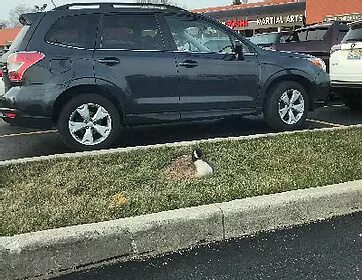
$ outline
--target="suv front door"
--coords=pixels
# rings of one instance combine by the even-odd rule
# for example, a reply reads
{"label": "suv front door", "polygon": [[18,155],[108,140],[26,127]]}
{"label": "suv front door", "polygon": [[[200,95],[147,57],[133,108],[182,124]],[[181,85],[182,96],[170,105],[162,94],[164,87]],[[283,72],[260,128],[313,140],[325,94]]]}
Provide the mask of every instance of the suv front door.
{"label": "suv front door", "polygon": [[236,38],[225,29],[213,23],[195,16],[181,16],[171,15],[165,17],[165,26],[170,29],[165,32],[172,43],[173,49],[177,63],[179,78],[179,84],[181,119],[212,117],[235,114],[249,113],[255,111],[256,103],[259,93],[260,66],[256,52],[244,44],[244,58],[237,59],[234,52]]}
{"label": "suv front door", "polygon": [[179,94],[175,87],[178,81],[174,57],[172,53],[166,52],[161,33],[154,14],[131,14],[114,14],[101,16],[97,47],[94,54],[95,75],[97,84],[107,87],[111,87],[110,91],[119,91],[118,97],[122,104],[127,124],[137,123],[160,122],[180,119],[179,108]]}

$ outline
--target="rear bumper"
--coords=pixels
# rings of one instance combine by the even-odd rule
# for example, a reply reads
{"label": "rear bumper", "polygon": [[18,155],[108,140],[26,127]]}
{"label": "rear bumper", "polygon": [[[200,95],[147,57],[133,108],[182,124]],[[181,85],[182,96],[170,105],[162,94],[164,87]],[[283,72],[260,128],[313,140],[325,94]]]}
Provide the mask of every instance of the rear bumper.
{"label": "rear bumper", "polygon": [[6,122],[13,125],[19,126],[39,128],[50,128],[54,127],[54,124],[50,118],[39,116],[34,116],[28,115],[17,109],[10,108],[5,105],[8,105],[8,103],[4,97],[0,97],[0,118],[1,118]]}
{"label": "rear bumper", "polygon": [[337,95],[344,96],[358,96],[362,97],[362,82],[356,83],[347,82],[339,81],[332,81],[331,84],[332,89]]}
{"label": "rear bumper", "polygon": [[44,89],[40,86],[34,86],[22,87],[13,87],[2,96],[0,96],[0,117],[6,122],[18,126],[38,128],[53,128],[55,125],[51,118],[51,113],[49,113],[51,106],[51,102],[44,93]]}
{"label": "rear bumper", "polygon": [[332,80],[331,83],[332,88],[339,88],[362,89],[362,81],[360,82],[341,81],[338,81]]}
{"label": "rear bumper", "polygon": [[[9,108],[0,108],[0,118],[1,118],[6,122],[13,125],[25,127],[42,128],[53,128],[54,124],[50,118],[38,116],[30,116],[25,114],[18,110]],[[1,106],[1,102],[0,100],[0,104]]]}

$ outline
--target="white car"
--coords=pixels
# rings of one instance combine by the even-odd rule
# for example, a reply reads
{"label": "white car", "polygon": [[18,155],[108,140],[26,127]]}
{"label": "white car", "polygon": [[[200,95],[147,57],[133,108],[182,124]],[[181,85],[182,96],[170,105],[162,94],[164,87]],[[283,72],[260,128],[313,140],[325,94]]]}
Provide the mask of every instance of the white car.
{"label": "white car", "polygon": [[330,61],[330,73],[331,85],[334,92],[341,97],[347,107],[354,109],[362,109],[362,20],[361,20],[350,24],[350,29],[340,44],[332,47]]}

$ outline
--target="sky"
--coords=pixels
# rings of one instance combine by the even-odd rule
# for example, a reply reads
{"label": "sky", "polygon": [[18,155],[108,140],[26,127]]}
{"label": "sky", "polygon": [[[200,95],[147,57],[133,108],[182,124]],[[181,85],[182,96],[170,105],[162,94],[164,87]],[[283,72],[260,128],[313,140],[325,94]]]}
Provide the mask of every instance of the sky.
{"label": "sky", "polygon": [[[7,20],[9,16],[9,11],[18,5],[22,3],[28,5],[29,7],[33,7],[36,5],[41,6],[45,3],[48,4],[48,9],[53,7],[50,0],[0,0],[0,19],[3,19]],[[180,5],[185,8],[191,9],[224,5],[230,5],[232,2],[232,0],[173,0],[173,2]],[[117,2],[117,0],[54,0],[55,4],[59,6],[67,3],[82,2]],[[133,2],[133,0],[119,0],[119,2]],[[256,2],[256,0],[251,0],[248,2]]]}

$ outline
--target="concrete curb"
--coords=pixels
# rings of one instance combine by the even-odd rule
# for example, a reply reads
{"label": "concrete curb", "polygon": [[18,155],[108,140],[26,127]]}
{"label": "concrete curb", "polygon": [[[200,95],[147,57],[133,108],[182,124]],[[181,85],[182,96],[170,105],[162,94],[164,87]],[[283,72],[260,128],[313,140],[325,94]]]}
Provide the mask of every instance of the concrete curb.
{"label": "concrete curb", "polygon": [[212,242],[253,234],[258,232],[293,226],[341,215],[345,215],[362,210],[362,180],[330,186],[300,190],[264,196],[243,199],[230,202],[176,210],[94,224],[77,226],[0,238],[0,256],[3,261],[0,272],[5,279],[44,278],[61,273],[69,272],[77,268],[83,268],[112,260],[127,261],[136,258],[156,255]]}
{"label": "concrete curb", "polygon": [[200,140],[186,141],[171,143],[150,145],[146,146],[141,146],[122,148],[118,148],[112,149],[81,152],[61,154],[28,158],[16,159],[12,160],[0,161],[0,166],[6,166],[16,164],[46,160],[66,158],[77,158],[91,156],[95,156],[113,154],[118,153],[129,152],[137,150],[143,150],[160,148],[165,147],[179,147],[198,144],[203,143],[209,143],[226,141],[245,140],[249,140],[270,137],[274,137],[280,135],[289,135],[325,131],[346,130],[356,128],[362,128],[362,124],[354,125],[342,127],[324,128],[321,129],[307,130],[290,131],[278,133],[259,134],[247,136],[234,137],[222,138],[216,138]]}

